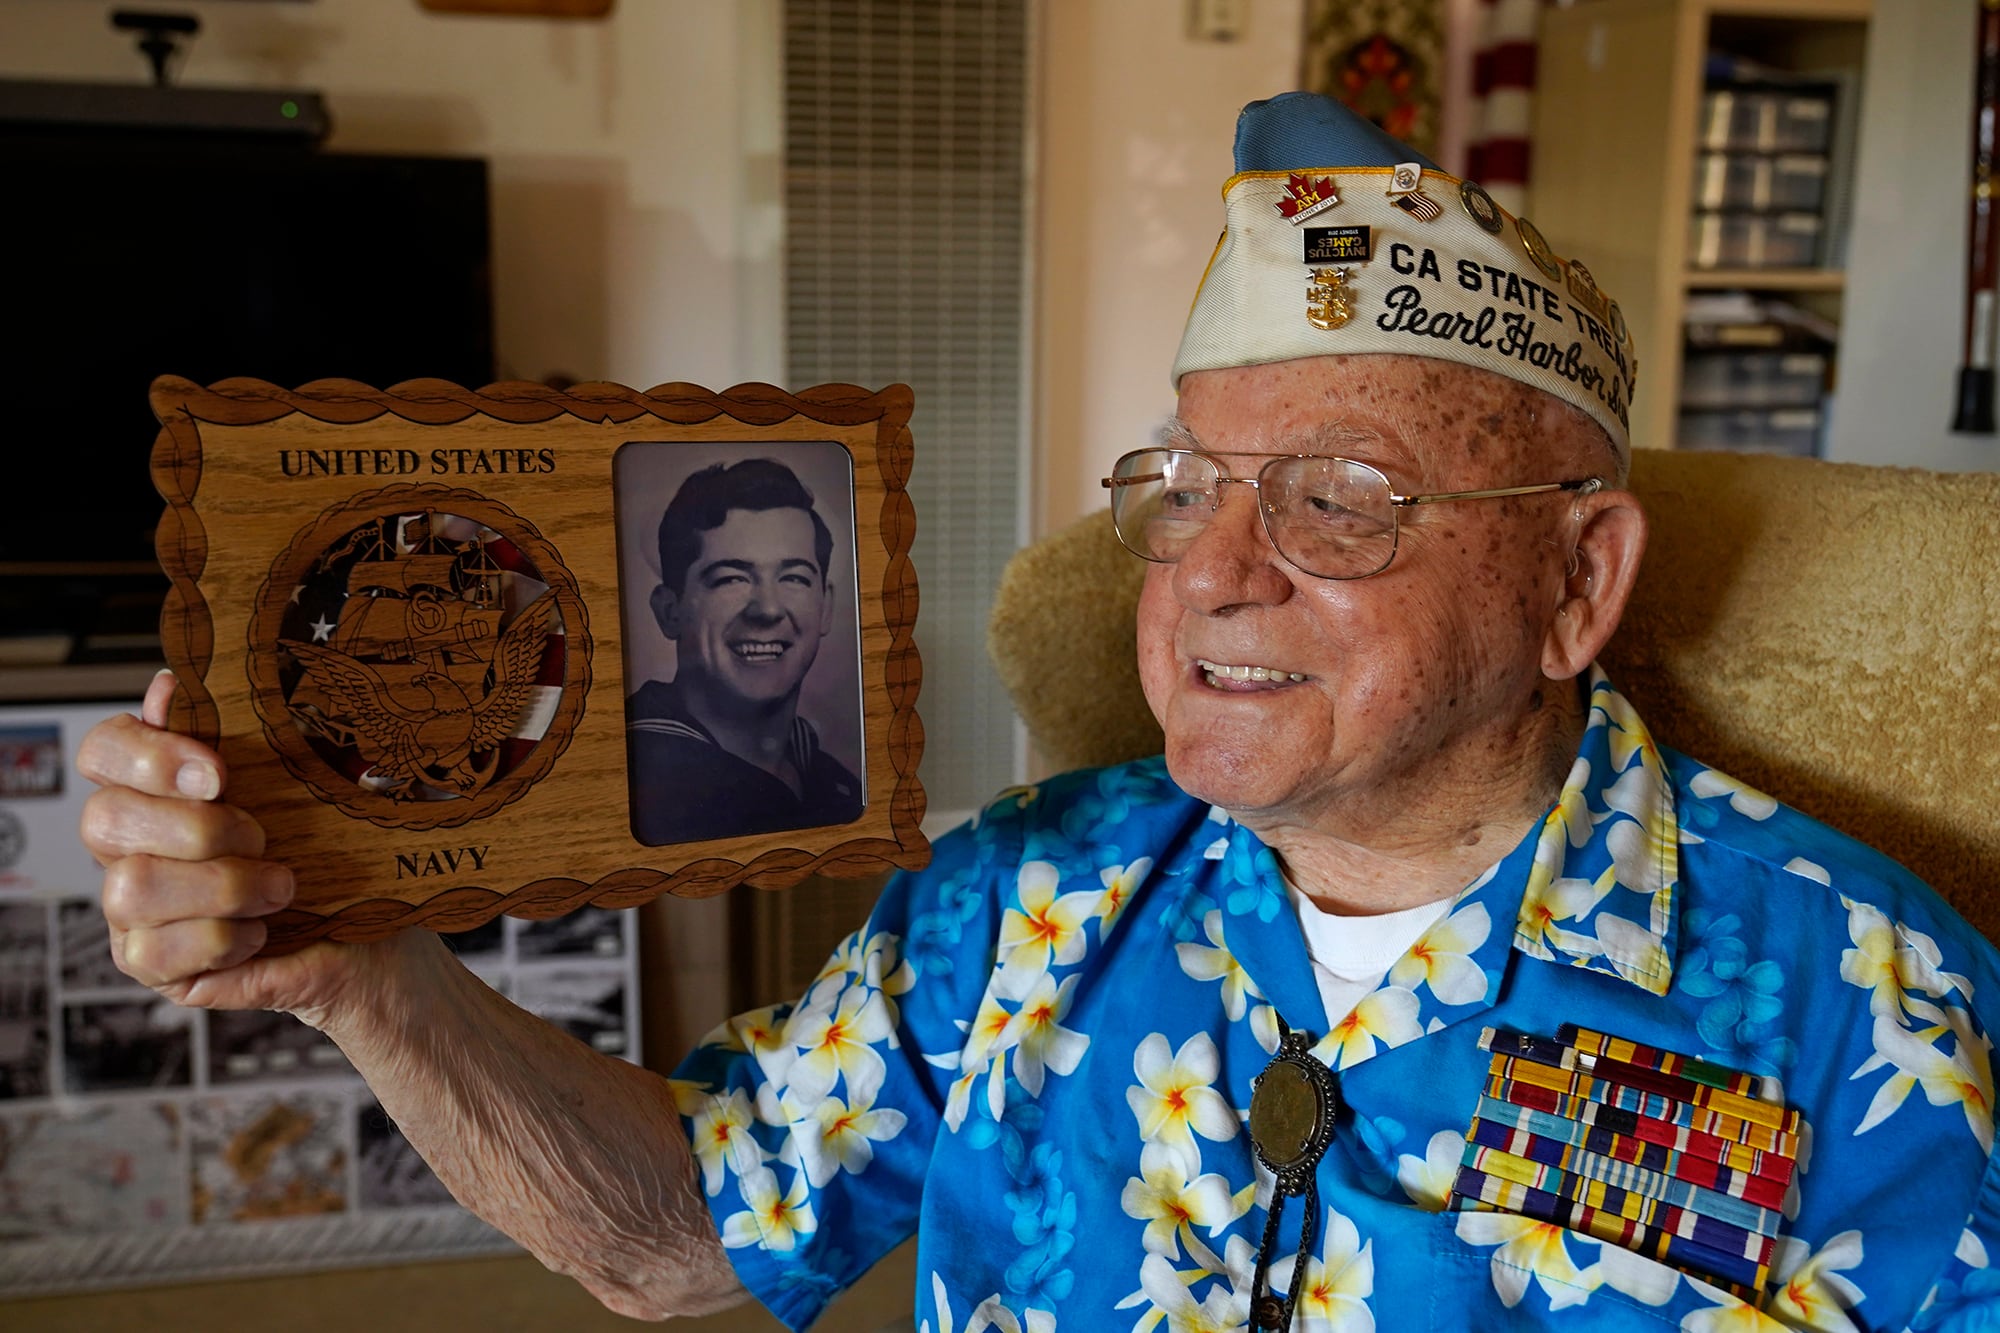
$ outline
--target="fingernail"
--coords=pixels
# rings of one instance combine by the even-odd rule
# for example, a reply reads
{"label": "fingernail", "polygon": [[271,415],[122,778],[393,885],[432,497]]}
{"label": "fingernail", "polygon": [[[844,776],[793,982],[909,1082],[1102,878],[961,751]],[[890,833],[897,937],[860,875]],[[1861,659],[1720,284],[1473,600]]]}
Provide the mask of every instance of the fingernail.
{"label": "fingernail", "polygon": [[273,907],[283,907],[291,902],[295,891],[294,877],[287,867],[273,865],[262,868],[257,874],[256,886],[263,899]]}
{"label": "fingernail", "polygon": [[219,795],[219,782],[216,772],[211,766],[199,761],[193,761],[181,766],[176,777],[176,788],[182,795],[199,800],[210,800]]}

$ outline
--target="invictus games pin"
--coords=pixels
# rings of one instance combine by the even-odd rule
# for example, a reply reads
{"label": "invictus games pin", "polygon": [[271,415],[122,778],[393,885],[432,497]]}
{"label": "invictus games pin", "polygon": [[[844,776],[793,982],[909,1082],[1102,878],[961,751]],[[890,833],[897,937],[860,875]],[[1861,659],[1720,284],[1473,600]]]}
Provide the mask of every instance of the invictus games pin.
{"label": "invictus games pin", "polygon": [[1352,294],[1349,271],[1344,268],[1315,268],[1311,272],[1307,293],[1306,319],[1315,328],[1325,330],[1337,329],[1348,323],[1352,316]]}
{"label": "invictus games pin", "polygon": [[1442,215],[1443,207],[1420,189],[1423,169],[1420,163],[1401,163],[1393,168],[1390,187],[1386,193],[1397,205],[1421,221],[1430,222]]}
{"label": "invictus games pin", "polygon": [[1526,217],[1516,217],[1515,222],[1518,233],[1529,257],[1549,279],[1559,281],[1563,278],[1562,264],[1538,229]]}
{"label": "invictus games pin", "polygon": [[1309,264],[1337,264],[1366,262],[1372,258],[1372,228],[1367,225],[1336,227],[1310,227],[1303,230],[1303,261]]}
{"label": "invictus games pin", "polygon": [[1287,196],[1275,202],[1274,206],[1281,215],[1296,225],[1302,224],[1305,220],[1338,204],[1341,200],[1331,178],[1323,177],[1312,179],[1303,174],[1292,173],[1287,183]]}
{"label": "invictus games pin", "polygon": [[1497,204],[1481,186],[1471,181],[1465,181],[1460,184],[1460,201],[1467,214],[1484,230],[1490,234],[1499,235],[1503,228],[1503,221]]}

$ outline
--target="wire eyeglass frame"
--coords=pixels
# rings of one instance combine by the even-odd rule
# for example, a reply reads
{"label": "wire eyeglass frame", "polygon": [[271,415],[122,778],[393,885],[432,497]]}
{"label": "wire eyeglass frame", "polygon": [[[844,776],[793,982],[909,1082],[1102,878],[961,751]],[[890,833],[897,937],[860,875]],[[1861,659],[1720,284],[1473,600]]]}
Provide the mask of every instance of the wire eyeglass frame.
{"label": "wire eyeglass frame", "polygon": [[[1176,563],[1220,510],[1224,484],[1242,484],[1256,490],[1264,530],[1273,547],[1287,562],[1312,577],[1345,581],[1369,577],[1388,569],[1398,551],[1400,534],[1399,510],[1420,505],[1519,496],[1562,491],[1591,495],[1603,488],[1603,479],[1595,476],[1554,482],[1484,489],[1404,495],[1397,493],[1386,475],[1369,463],[1337,456],[1306,454],[1269,455],[1154,446],[1125,453],[1114,465],[1113,475],[1100,481],[1111,492],[1114,527],[1122,546],[1141,558],[1161,565]],[[1289,525],[1289,513],[1267,495],[1266,486],[1279,490],[1273,470],[1305,462],[1333,464],[1349,470],[1348,477],[1387,497],[1387,526],[1382,533],[1364,535],[1346,548],[1353,551],[1382,550],[1380,562],[1357,572],[1325,573],[1300,560],[1288,547],[1279,525]],[[1198,527],[1172,555],[1156,552],[1146,530],[1150,515],[1134,513],[1124,499],[1133,487],[1167,483],[1170,465],[1185,460],[1199,460],[1212,475],[1206,479],[1213,495],[1204,514],[1186,520]],[[1253,477],[1229,476],[1217,459],[1250,456],[1266,460]],[[1149,456],[1159,456],[1159,468],[1142,473],[1136,471]],[[1369,513],[1360,516],[1378,519],[1382,516]]]}

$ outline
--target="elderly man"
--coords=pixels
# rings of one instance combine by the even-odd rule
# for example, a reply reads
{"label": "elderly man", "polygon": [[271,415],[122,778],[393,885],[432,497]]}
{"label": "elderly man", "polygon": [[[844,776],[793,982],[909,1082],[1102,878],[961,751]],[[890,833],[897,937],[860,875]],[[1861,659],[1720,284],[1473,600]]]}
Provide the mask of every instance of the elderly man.
{"label": "elderly man", "polygon": [[674,680],[646,682],[626,701],[631,828],[640,842],[652,845],[847,823],[861,815],[862,785],[849,769],[822,749],[816,728],[798,712],[800,692],[834,619],[834,589],[827,576],[834,538],[795,472],[773,459],[753,458],[706,468],[687,478],[662,513],[658,533],[661,580],[648,602],[661,631],[678,649]]}
{"label": "elderly man", "polygon": [[2000,984],[1992,950],[1902,869],[1655,742],[1631,705],[1592,667],[1633,586],[1646,522],[1622,482],[1633,355],[1617,310],[1522,221],[1324,100],[1292,95],[1244,112],[1223,240],[1201,286],[1178,361],[1179,412],[1159,446],[1121,459],[1109,481],[1120,539],[1151,563],[1137,625],[1142,680],[1167,736],[1166,756],[1009,793],[897,882],[798,1005],[744,1016],[711,1035],[669,1085],[567,1042],[476,983],[426,935],[248,962],[288,884],[200,746],[128,719],[93,736],[82,762],[106,788],[86,816],[123,967],[187,1004],[285,1006],[333,1035],[458,1196],[621,1311],[712,1310],[748,1289],[796,1327],[905,1235],[919,1235],[918,1316],[928,1328],[1968,1328],[2000,1307],[1987,1256],[2000,1237],[1984,1002]]}

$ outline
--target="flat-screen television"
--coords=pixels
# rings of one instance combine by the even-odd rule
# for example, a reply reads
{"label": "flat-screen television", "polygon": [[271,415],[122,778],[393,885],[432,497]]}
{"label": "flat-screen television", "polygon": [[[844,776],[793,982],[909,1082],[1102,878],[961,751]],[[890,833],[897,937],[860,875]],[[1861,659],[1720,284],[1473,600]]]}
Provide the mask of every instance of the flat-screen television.
{"label": "flat-screen television", "polygon": [[11,131],[0,125],[0,254],[4,254],[8,405],[1,413],[10,501],[0,532],[0,635],[72,635],[71,660],[89,660],[91,642],[127,642],[154,624],[164,579],[148,569],[161,505],[147,463],[157,428],[146,398],[153,377],[170,372],[201,382],[246,375],[289,386],[331,376],[385,385],[416,377],[443,377],[477,387],[494,372],[486,164],[481,160],[341,154],[298,145],[169,133]]}

